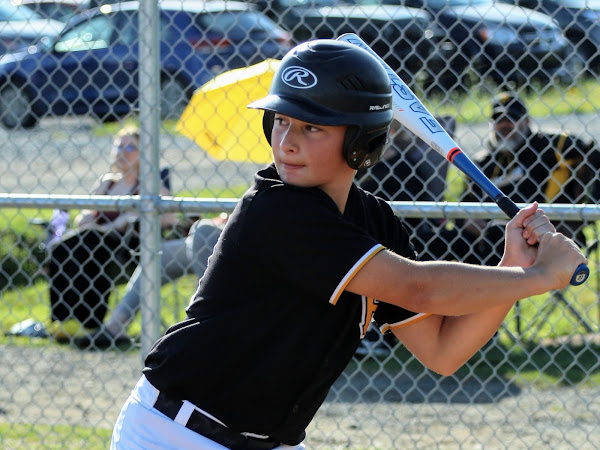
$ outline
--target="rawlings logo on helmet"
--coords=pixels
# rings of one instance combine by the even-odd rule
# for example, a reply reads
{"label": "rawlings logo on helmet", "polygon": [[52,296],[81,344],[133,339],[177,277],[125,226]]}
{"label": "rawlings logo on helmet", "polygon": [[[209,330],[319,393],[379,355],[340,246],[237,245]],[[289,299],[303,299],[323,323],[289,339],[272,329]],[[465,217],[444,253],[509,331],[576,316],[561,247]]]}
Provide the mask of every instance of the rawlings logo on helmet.
{"label": "rawlings logo on helmet", "polygon": [[290,66],[284,70],[281,76],[282,81],[289,86],[294,88],[303,89],[307,89],[312,87],[317,84],[317,78],[315,74],[309,70],[299,66]]}
{"label": "rawlings logo on helmet", "polygon": [[386,110],[390,108],[390,103],[385,103],[387,104],[379,105],[371,105],[369,108],[370,111],[375,111]]}

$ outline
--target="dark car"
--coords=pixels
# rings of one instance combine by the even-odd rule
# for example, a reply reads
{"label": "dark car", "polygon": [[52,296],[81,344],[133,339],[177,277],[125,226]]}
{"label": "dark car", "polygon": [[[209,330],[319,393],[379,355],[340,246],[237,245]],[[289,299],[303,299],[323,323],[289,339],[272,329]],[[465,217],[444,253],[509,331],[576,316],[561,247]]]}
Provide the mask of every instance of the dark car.
{"label": "dark car", "polygon": [[491,0],[389,0],[385,3],[398,3],[426,10],[433,16],[436,22],[445,32],[445,36],[437,45],[443,57],[439,60],[439,67],[430,67],[431,76],[435,79],[436,84],[449,88],[464,87],[468,85],[467,77],[472,71],[479,80],[490,79],[501,85],[507,82],[513,82],[520,85],[535,79],[546,81],[557,78],[566,81],[572,81],[572,71],[566,65],[571,47],[556,23],[547,15],[531,10]]}
{"label": "dark car", "polygon": [[272,1],[254,1],[263,11],[289,31],[296,43],[318,38],[336,38],[345,33],[356,33],[397,72],[400,77],[410,85],[414,84],[417,76],[433,51],[433,39],[435,32],[431,26],[431,16],[424,11],[397,5],[381,5],[379,1],[355,1],[347,2],[331,0],[276,0]]}
{"label": "dark car", "polygon": [[50,19],[65,23],[74,15],[90,7],[91,5],[89,0],[13,0],[14,4],[23,5],[30,9],[43,18]]}
{"label": "dark car", "polygon": [[[105,121],[124,115],[138,106],[138,1],[101,6],[75,16],[60,35],[47,45],[32,46],[26,51],[11,53],[0,58],[0,121],[8,128],[33,126],[43,115],[92,114]],[[185,1],[161,1],[159,27],[160,41],[161,113],[164,118],[177,118],[195,90],[221,72],[254,64],[268,58],[281,58],[291,47],[288,33],[263,14],[243,2],[223,1]]]}
{"label": "dark car", "polygon": [[9,1],[5,0],[0,3],[0,55],[15,50],[28,47],[43,38],[48,39],[56,36],[64,28],[64,23],[43,18],[25,6],[20,6]]}
{"label": "dark car", "polygon": [[600,0],[502,0],[516,5],[532,9],[547,14],[557,22],[566,37],[572,44],[580,64],[596,74],[600,73]]}

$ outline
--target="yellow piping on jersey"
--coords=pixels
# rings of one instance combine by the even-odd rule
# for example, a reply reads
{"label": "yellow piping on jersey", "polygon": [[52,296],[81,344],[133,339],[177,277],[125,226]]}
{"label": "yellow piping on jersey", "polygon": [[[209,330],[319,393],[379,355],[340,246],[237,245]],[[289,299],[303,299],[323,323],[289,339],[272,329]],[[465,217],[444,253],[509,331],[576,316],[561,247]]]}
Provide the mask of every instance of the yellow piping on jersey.
{"label": "yellow piping on jersey", "polygon": [[340,283],[330,298],[329,302],[334,305],[336,304],[339,298],[346,287],[359,270],[374,256],[381,251],[385,249],[384,245],[377,244],[368,251],[363,257],[358,260],[341,281]]}
{"label": "yellow piping on jersey", "polygon": [[419,313],[399,322],[391,324],[385,324],[380,327],[381,334],[383,334],[390,330],[390,329],[401,328],[408,325],[418,322],[432,315],[431,313]]}
{"label": "yellow piping on jersey", "polygon": [[359,325],[361,332],[361,339],[365,336],[374,314],[379,304],[374,299],[370,297],[362,296],[362,301],[363,311],[361,315],[364,320]]}

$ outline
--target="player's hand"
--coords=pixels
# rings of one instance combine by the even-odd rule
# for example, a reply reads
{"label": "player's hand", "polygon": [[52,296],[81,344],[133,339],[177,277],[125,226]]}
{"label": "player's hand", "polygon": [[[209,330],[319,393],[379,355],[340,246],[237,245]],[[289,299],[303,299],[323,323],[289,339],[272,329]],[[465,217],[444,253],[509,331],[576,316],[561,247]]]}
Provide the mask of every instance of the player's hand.
{"label": "player's hand", "polygon": [[529,267],[534,264],[537,258],[538,250],[537,245],[544,234],[553,233],[556,231],[549,219],[538,206],[536,201],[533,204],[523,209],[507,224],[505,234],[505,251],[500,265],[511,266]]}
{"label": "player's hand", "polygon": [[584,256],[579,247],[573,240],[566,237],[560,233],[546,233],[541,238],[539,244],[538,255],[536,261],[533,266],[542,272],[544,276],[551,285],[550,289],[562,289],[568,286],[575,270],[581,264],[587,264],[587,258]]}

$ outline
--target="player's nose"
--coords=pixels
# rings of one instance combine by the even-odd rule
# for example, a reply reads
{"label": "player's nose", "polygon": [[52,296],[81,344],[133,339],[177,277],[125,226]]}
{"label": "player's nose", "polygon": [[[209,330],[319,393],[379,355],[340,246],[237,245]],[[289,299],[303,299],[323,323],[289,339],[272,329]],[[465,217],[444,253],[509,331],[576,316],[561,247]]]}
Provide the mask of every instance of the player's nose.
{"label": "player's nose", "polygon": [[279,145],[280,149],[285,152],[297,151],[299,146],[299,133],[296,126],[295,128],[291,122],[288,127],[284,131],[283,129],[280,136]]}

